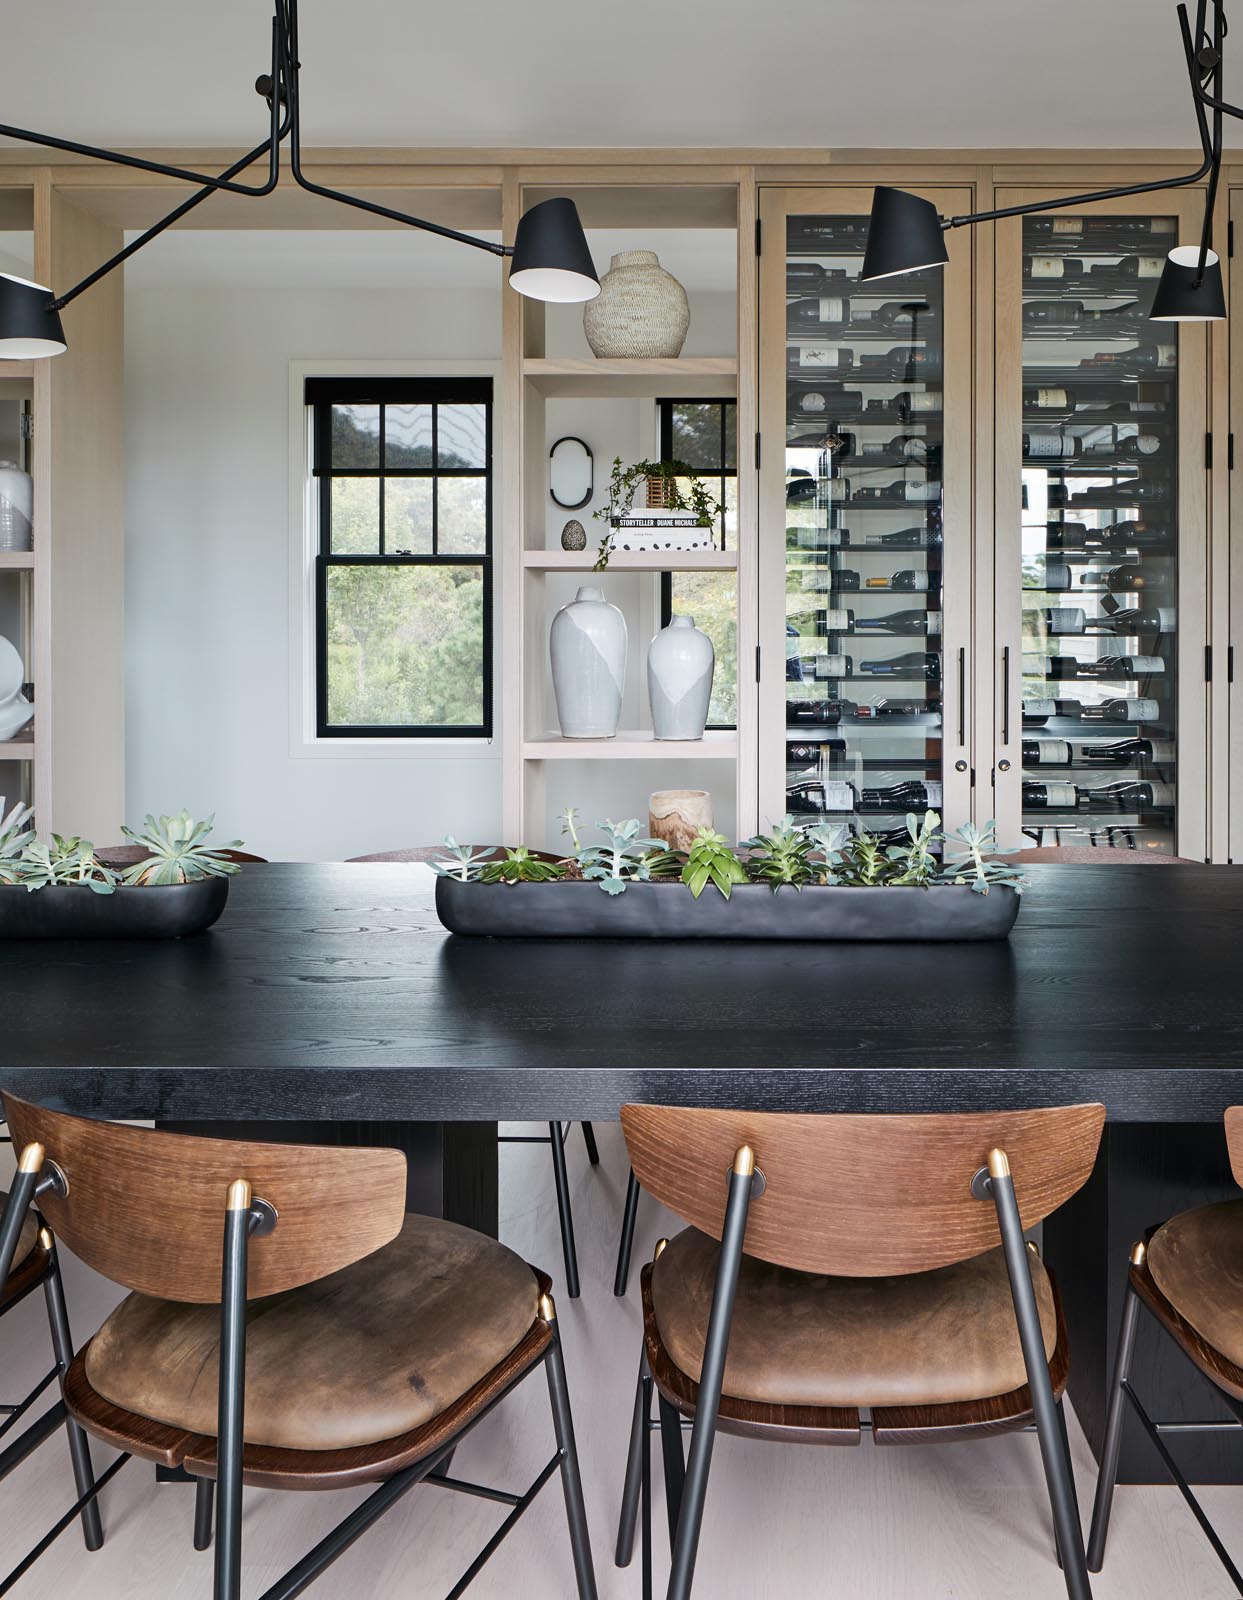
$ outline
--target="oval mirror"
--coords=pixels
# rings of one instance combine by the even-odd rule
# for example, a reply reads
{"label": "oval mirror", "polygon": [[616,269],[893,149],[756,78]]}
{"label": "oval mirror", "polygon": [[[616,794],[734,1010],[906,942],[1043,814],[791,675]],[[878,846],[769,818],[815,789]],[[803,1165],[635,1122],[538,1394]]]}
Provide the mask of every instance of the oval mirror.
{"label": "oval mirror", "polygon": [[555,441],[550,452],[550,494],[556,505],[566,509],[578,509],[586,505],[592,497],[594,489],[593,455],[588,445],[581,438],[566,436]]}

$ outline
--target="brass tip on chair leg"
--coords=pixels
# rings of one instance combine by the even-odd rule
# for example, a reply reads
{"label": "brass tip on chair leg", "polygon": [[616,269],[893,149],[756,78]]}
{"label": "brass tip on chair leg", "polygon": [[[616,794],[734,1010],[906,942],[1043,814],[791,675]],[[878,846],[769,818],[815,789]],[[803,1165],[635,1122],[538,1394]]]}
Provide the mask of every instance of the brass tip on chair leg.
{"label": "brass tip on chair leg", "polygon": [[995,1179],[1006,1177],[1010,1175],[1010,1168],[1007,1155],[1003,1150],[995,1148],[989,1152],[987,1164],[990,1178]]}
{"label": "brass tip on chair leg", "polygon": [[556,1321],[556,1311],[554,1301],[549,1294],[545,1293],[540,1296],[538,1303],[537,1312],[540,1320],[550,1325]]}
{"label": "brass tip on chair leg", "polygon": [[236,1179],[229,1185],[226,1209],[230,1212],[250,1210],[252,1191],[249,1181],[244,1179]]}
{"label": "brass tip on chair leg", "polygon": [[1028,1251],[1035,1259],[1039,1259],[1039,1249],[1035,1241],[1029,1239],[1026,1243],[1026,1247]]}
{"label": "brass tip on chair leg", "polygon": [[1141,1240],[1133,1246],[1129,1259],[1132,1266],[1139,1267],[1143,1265],[1146,1259],[1146,1245]]}
{"label": "brass tip on chair leg", "polygon": [[669,1242],[667,1238],[662,1237],[657,1242],[654,1249],[653,1262],[658,1261],[667,1247]]}
{"label": "brass tip on chair leg", "polygon": [[38,1240],[39,1244],[44,1251],[50,1253],[54,1246],[54,1237],[45,1225],[38,1230]]}
{"label": "brass tip on chair leg", "polygon": [[22,1173],[37,1173],[42,1167],[45,1156],[45,1150],[43,1146],[35,1141],[24,1147],[20,1154],[18,1170]]}
{"label": "brass tip on chair leg", "polygon": [[732,1170],[735,1175],[748,1177],[754,1174],[755,1166],[755,1153],[749,1145],[745,1144],[738,1148],[735,1156]]}

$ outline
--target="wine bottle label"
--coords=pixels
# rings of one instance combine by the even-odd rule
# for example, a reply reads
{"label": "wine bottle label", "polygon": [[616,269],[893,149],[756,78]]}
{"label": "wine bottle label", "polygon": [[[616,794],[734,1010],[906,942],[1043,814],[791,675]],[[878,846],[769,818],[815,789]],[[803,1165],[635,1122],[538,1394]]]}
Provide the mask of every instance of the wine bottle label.
{"label": "wine bottle label", "polygon": [[940,409],[941,398],[938,390],[928,391],[912,392],[908,394],[906,402],[907,409],[914,413],[924,413],[935,412]]}
{"label": "wine bottle label", "polygon": [[1134,447],[1137,454],[1144,455],[1155,455],[1160,450],[1161,440],[1155,436],[1138,434],[1134,438]]}
{"label": "wine bottle label", "polygon": [[839,609],[830,609],[824,613],[826,633],[845,632],[850,629],[850,615],[847,610]]}
{"label": "wine bottle label", "polygon": [[941,623],[942,621],[940,612],[929,611],[926,615],[926,633],[930,635],[939,635],[941,632]]}
{"label": "wine bottle label", "polygon": [[1172,785],[1156,782],[1149,782],[1148,786],[1151,791],[1151,800],[1150,804],[1154,807],[1172,807],[1175,802],[1174,789]]}
{"label": "wine bottle label", "polygon": [[804,549],[825,549],[837,547],[841,542],[841,529],[821,526],[817,527],[798,526],[786,530],[796,534],[798,547]]}
{"label": "wine bottle label", "polygon": [[1066,607],[1064,608],[1049,608],[1048,613],[1048,625],[1050,633],[1059,634],[1081,633],[1085,630],[1086,616],[1082,609]]}
{"label": "wine bottle label", "polygon": [[1072,809],[1076,808],[1078,799],[1076,787],[1071,783],[1048,783],[1043,786],[1045,791],[1045,805],[1050,808],[1065,808]]}
{"label": "wine bottle label", "polygon": [[1155,764],[1167,764],[1174,759],[1173,742],[1166,740],[1150,740],[1151,751],[1144,759]]}
{"label": "wine bottle label", "polygon": [[1046,678],[1050,676],[1051,663],[1049,659],[1039,654],[1023,653],[1021,667],[1023,675],[1027,677]]}
{"label": "wine bottle label", "polygon": [[1137,675],[1161,673],[1165,672],[1165,662],[1161,657],[1143,655],[1123,658],[1129,671]]}
{"label": "wine bottle label", "polygon": [[1076,441],[1074,437],[1055,433],[1034,433],[1026,434],[1027,456],[1032,459],[1073,457],[1076,450]]}
{"label": "wine bottle label", "polygon": [[1123,703],[1127,720],[1138,723],[1154,721],[1159,720],[1160,710],[1158,702],[1154,699],[1146,697],[1127,698]]}
{"label": "wine bottle label", "polygon": [[928,808],[939,809],[943,807],[943,783],[929,780],[926,784],[926,801]]}
{"label": "wine bottle label", "polygon": [[1079,217],[1054,217],[1052,221],[1051,234],[1056,237],[1077,237],[1083,234],[1083,219]]}
{"label": "wine bottle label", "polygon": [[1047,256],[1032,256],[1030,263],[1031,275],[1033,279],[1061,279],[1064,275],[1064,266],[1062,258]]}
{"label": "wine bottle label", "polygon": [[[894,574],[893,587],[914,592],[927,592],[929,588],[929,574],[925,571],[911,571],[901,574]],[[902,580],[900,585],[897,581],[900,576]]]}
{"label": "wine bottle label", "polygon": [[1070,745],[1068,741],[1053,739],[1037,739],[1036,744],[1035,764],[1058,766],[1068,765],[1072,759]]}
{"label": "wine bottle label", "polygon": [[800,408],[807,412],[824,412],[827,408],[827,400],[825,395],[814,391],[803,394],[800,399]]}
{"label": "wine bottle label", "polygon": [[1176,364],[1177,354],[1177,347],[1173,345],[1161,345],[1156,347],[1156,365],[1160,368],[1167,368],[1172,367]]}
{"label": "wine bottle label", "polygon": [[803,591],[823,592],[832,588],[832,574],[828,572],[817,572],[813,571],[803,573],[802,585]]}
{"label": "wine bottle label", "polygon": [[1171,633],[1176,631],[1176,607],[1159,607],[1156,613],[1158,621],[1158,633]]}
{"label": "wine bottle label", "polygon": [[874,456],[885,457],[888,453],[888,441],[863,441],[862,452],[863,457]]}
{"label": "wine bottle label", "polygon": [[798,348],[798,367],[803,368],[836,368],[840,363],[840,351],[835,347],[819,345],[803,345]]}
{"label": "wine bottle label", "polygon": [[1056,701],[1047,699],[1024,699],[1022,703],[1022,712],[1025,717],[1051,717],[1056,715]]}
{"label": "wine bottle label", "polygon": [[839,781],[824,781],[823,788],[825,810],[833,812],[853,812],[856,805],[855,790],[849,782]]}
{"label": "wine bottle label", "polygon": [[823,322],[843,322],[846,317],[846,301],[841,298],[835,298],[821,297],[818,302],[819,320]]}
{"label": "wine bottle label", "polygon": [[1138,260],[1138,269],[1137,276],[1141,279],[1151,279],[1160,277],[1164,269],[1164,257],[1146,257],[1140,256]]}
{"label": "wine bottle label", "polygon": [[907,501],[926,502],[936,501],[940,497],[941,487],[940,482],[925,482],[907,481],[904,486],[904,496]]}
{"label": "wine bottle label", "polygon": [[849,658],[843,654],[821,654],[815,658],[815,676],[819,679],[839,678],[849,674]]}
{"label": "wine bottle label", "polygon": [[1069,392],[1063,388],[1049,388],[1043,387],[1036,390],[1035,405],[1037,409],[1069,410],[1071,403]]}
{"label": "wine bottle label", "polygon": [[1068,566],[1060,562],[1050,561],[1046,563],[1044,587],[1046,591],[1055,592],[1067,590],[1071,588],[1071,572]]}

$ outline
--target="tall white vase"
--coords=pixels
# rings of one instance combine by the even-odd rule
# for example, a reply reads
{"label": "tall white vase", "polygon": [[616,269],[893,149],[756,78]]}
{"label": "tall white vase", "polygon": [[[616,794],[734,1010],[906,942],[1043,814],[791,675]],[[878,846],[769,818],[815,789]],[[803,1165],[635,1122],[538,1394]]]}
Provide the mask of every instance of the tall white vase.
{"label": "tall white vase", "polygon": [[571,739],[595,739],[615,737],[619,720],[627,659],[627,627],[621,610],[604,599],[603,592],[595,586],[579,587],[575,600],[557,611],[550,629],[551,670],[562,736]]}
{"label": "tall white vase", "polygon": [[668,626],[653,638],[648,653],[648,686],[655,739],[661,740],[697,740],[703,736],[710,699],[714,670],[714,648],[708,636],[696,628],[693,617],[675,614]]}
{"label": "tall white vase", "polygon": [[11,461],[0,461],[0,552],[27,551],[32,547],[33,481],[30,475]]}
{"label": "tall white vase", "polygon": [[24,679],[24,667],[19,653],[7,638],[0,636],[0,740],[6,740],[15,736],[34,716],[34,706],[20,691]]}

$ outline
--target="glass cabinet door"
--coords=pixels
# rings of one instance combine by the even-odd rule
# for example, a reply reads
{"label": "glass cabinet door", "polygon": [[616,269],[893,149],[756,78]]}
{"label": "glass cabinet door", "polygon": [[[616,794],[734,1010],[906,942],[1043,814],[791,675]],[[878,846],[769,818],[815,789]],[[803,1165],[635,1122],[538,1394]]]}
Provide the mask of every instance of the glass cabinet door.
{"label": "glass cabinet door", "polygon": [[[1019,458],[1018,547],[1014,564],[998,562],[999,582],[1018,588],[1019,638],[1002,644],[1002,777],[1018,776],[1001,786],[1019,816],[1019,842],[1203,855],[1202,748],[1187,736],[1186,707],[1204,687],[1202,594],[1183,582],[1184,521],[1198,522],[1199,564],[1203,563],[1204,464],[1202,331],[1149,321],[1148,312],[1168,249],[1188,233],[1176,208],[1163,215],[1092,208],[1081,213],[1036,213],[1008,224],[1017,235],[1019,295],[1001,299],[1021,312],[1021,377]],[[1188,346],[1199,353],[1199,403],[1187,381]],[[1188,435],[1186,408],[1202,420]]]}
{"label": "glass cabinet door", "polygon": [[[953,513],[947,473],[947,330],[959,308],[947,306],[965,272],[930,270],[877,282],[860,282],[871,192],[811,195],[769,196],[763,214],[761,333],[761,598],[762,676],[761,821],[826,819],[885,836],[905,837],[907,813],[955,810],[954,823],[967,817],[969,782],[966,635],[960,646],[947,627],[948,593],[964,622],[970,613],[969,524]],[[946,796],[948,743],[962,763]],[[964,410],[959,439],[970,438]]]}

